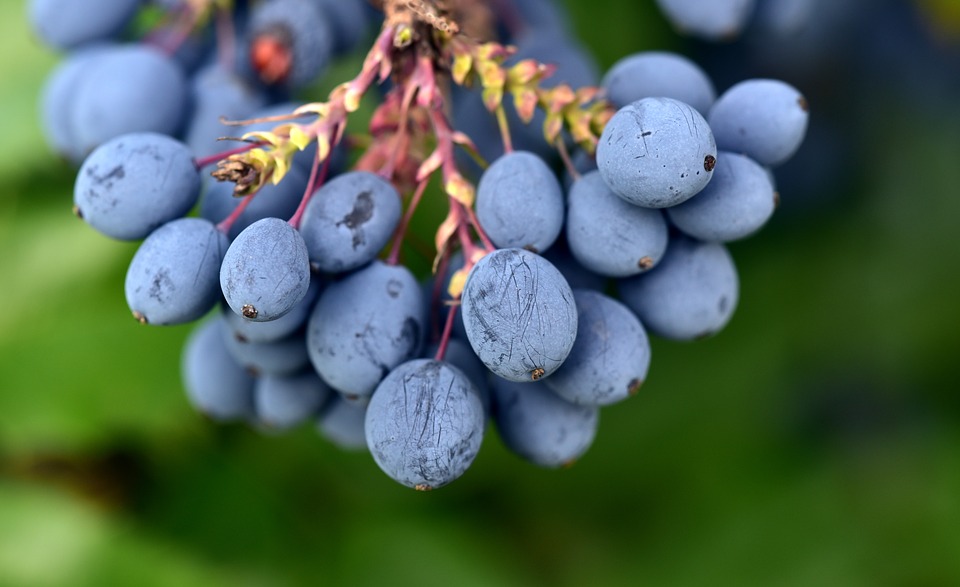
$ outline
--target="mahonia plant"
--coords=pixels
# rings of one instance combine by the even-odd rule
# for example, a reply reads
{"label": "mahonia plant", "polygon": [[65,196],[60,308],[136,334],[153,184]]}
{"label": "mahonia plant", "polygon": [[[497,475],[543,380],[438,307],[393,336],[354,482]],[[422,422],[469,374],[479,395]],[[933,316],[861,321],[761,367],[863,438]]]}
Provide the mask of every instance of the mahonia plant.
{"label": "mahonia plant", "polygon": [[[576,174],[567,152],[564,131],[587,153],[594,153],[600,134],[614,111],[594,87],[572,88],[564,83],[545,89],[540,83],[554,72],[554,67],[528,58],[505,66],[517,49],[495,42],[481,42],[466,34],[453,18],[448,3],[441,0],[383,0],[384,24],[365,58],[359,74],[334,88],[325,101],[305,104],[286,116],[272,118],[280,123],[271,130],[246,133],[240,138],[251,145],[219,161],[213,174],[217,179],[235,182],[234,195],[251,200],[267,182],[280,183],[290,169],[294,155],[316,143],[317,153],[303,202],[291,222],[295,228],[310,196],[322,185],[331,153],[344,139],[348,117],[359,109],[361,100],[375,84],[391,83],[369,125],[370,138],[356,168],[375,172],[396,186],[402,194],[413,194],[397,239],[398,244],[431,178],[439,174],[450,211],[437,230],[434,241],[437,252],[434,269],[452,252],[452,240],[456,237],[467,262],[452,276],[449,294],[457,300],[468,272],[483,255],[495,248],[485,234],[474,212],[475,185],[459,170],[454,151],[460,147],[486,167],[469,136],[451,127],[448,115],[450,105],[449,84],[482,88],[483,103],[498,123],[506,153],[513,151],[503,98],[510,97],[522,122],[530,124],[538,108],[546,114],[542,132],[546,141],[557,148],[569,170]],[[240,126],[264,121],[260,119],[229,122]],[[477,4],[463,1],[458,6],[462,12]],[[298,122],[305,114],[315,116],[310,122]]]}

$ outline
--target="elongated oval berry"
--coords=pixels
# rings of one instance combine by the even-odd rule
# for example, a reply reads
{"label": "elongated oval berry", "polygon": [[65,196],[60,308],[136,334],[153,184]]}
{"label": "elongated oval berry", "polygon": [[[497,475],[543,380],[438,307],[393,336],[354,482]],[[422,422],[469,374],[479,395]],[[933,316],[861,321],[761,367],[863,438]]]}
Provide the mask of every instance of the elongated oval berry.
{"label": "elongated oval berry", "polygon": [[673,99],[652,97],[639,100],[621,108],[610,120],[602,132],[597,148],[597,163],[601,176],[612,191],[632,204],[645,207],[660,208],[675,205],[692,197],[706,186],[710,180],[716,160],[717,150],[711,130],[703,116],[689,105]]}
{"label": "elongated oval berry", "polygon": [[803,95],[792,86],[782,81],[770,79],[753,79],[740,82],[731,87],[718,98],[711,109],[708,118],[719,148],[747,155],[762,165],[773,166],[779,165],[791,157],[799,147],[805,135],[809,116],[809,107]]}
{"label": "elongated oval berry", "polygon": [[321,289],[321,281],[315,276],[311,276],[311,282],[305,297],[287,313],[277,319],[269,321],[251,321],[236,313],[227,305],[222,305],[222,314],[230,330],[239,341],[254,343],[274,342],[286,338],[305,325]]}
{"label": "elongated oval berry", "polygon": [[610,277],[628,277],[650,269],[661,259],[666,249],[668,238],[667,222],[661,210],[636,206],[619,197],[610,190],[596,170],[583,176],[573,184],[569,196],[566,230],[567,243],[575,259],[584,267],[598,274]]}
{"label": "elongated oval berry", "polygon": [[755,0],[712,0],[708,3],[701,0],[657,0],[657,3],[667,18],[679,32],[712,41],[732,38],[738,35],[745,25],[754,8]]}
{"label": "elongated oval berry", "polygon": [[738,302],[739,284],[735,265],[727,249],[720,243],[706,243],[680,235],[670,240],[667,252],[660,264],[649,272],[618,282],[621,300],[634,311],[648,330],[662,337],[677,340],[690,340],[715,334],[725,326],[731,317]]}
{"label": "elongated oval berry", "polygon": [[746,156],[722,151],[713,178],[707,187],[693,198],[666,210],[667,215],[673,224],[687,235],[703,241],[724,242],[745,238],[760,229],[771,217],[776,206],[776,195],[768,170]]}
{"label": "elongated oval berry", "polygon": [[255,222],[241,232],[227,250],[220,273],[220,283],[226,301],[235,312],[250,320],[263,321],[274,320],[287,313],[304,298],[310,283],[310,271],[306,247],[298,231],[287,222],[278,218],[265,218]]}
{"label": "elongated oval berry", "polygon": [[76,141],[70,121],[70,108],[77,86],[84,77],[87,67],[95,61],[95,56],[113,47],[107,42],[89,45],[68,54],[49,75],[42,89],[40,103],[41,126],[48,144],[53,150],[73,163],[79,165],[88,153]]}
{"label": "elongated oval berry", "polygon": [[181,373],[189,401],[200,412],[216,420],[236,420],[245,418],[252,414],[254,379],[244,368],[237,363],[226,349],[224,335],[225,323],[218,317],[202,323],[193,330],[184,347],[181,362]]}
{"label": "elongated oval berry", "polygon": [[493,401],[493,419],[500,436],[506,446],[514,453],[533,464],[544,467],[568,466],[582,456],[591,445],[595,437],[598,424],[599,408],[595,406],[576,405],[558,396],[543,383],[521,384],[494,377],[491,388]]}
{"label": "elongated oval berry", "polygon": [[93,41],[105,40],[118,35],[137,12],[142,0],[30,0],[27,4],[29,20],[36,33],[47,45],[60,50],[71,50]]}
{"label": "elongated oval berry", "polygon": [[650,343],[641,322],[625,305],[597,291],[574,290],[578,311],[578,334],[572,350],[563,365],[545,382],[550,389],[568,401],[577,404],[603,406],[619,402],[635,394],[646,378],[650,362]]}
{"label": "elongated oval berry", "polygon": [[189,149],[182,143],[164,135],[153,133],[135,133],[120,136],[105,143],[88,156],[78,172],[74,187],[74,202],[77,213],[86,223],[106,236],[122,240],[135,240],[144,238],[162,224],[185,215],[197,201],[200,188],[200,177]]}
{"label": "elongated oval berry", "polygon": [[317,431],[321,436],[342,449],[351,451],[368,450],[364,425],[367,405],[348,401],[338,394],[333,394],[329,402],[325,405],[317,419],[316,424]]}
{"label": "elongated oval berry", "polygon": [[[124,44],[98,53],[84,71],[83,77],[78,81],[72,98],[69,119],[71,133],[81,152],[88,153],[101,144],[120,135],[139,132],[151,132],[172,136],[179,131],[188,110],[188,92],[185,74],[173,60],[158,49],[144,44]],[[148,178],[155,181],[160,174]]]}
{"label": "elongated oval berry", "polygon": [[331,57],[334,37],[327,16],[315,0],[269,0],[255,5],[249,17],[248,38],[250,61],[261,82],[270,85],[277,84],[289,87],[302,87],[317,78],[327,65]]}
{"label": "elongated oval berry", "polygon": [[647,51],[629,55],[617,61],[604,76],[601,85],[606,92],[606,98],[616,106],[621,107],[640,99],[650,97],[663,97],[672,98],[688,104],[705,116],[716,97],[716,93],[712,83],[704,71],[690,59],[675,53],[663,51]]}
{"label": "elongated oval berry", "polygon": [[310,359],[320,376],[332,387],[345,395],[367,399],[381,380],[394,367],[417,356],[426,331],[424,321],[420,286],[411,272],[403,266],[391,266],[377,260],[327,287],[320,296],[308,321],[307,342]]}
{"label": "elongated oval berry", "polygon": [[571,350],[577,333],[577,313],[572,291],[560,272],[541,256],[522,249],[498,249],[482,258],[470,271],[462,295],[462,317],[468,340],[482,362],[497,375],[512,381],[533,381],[550,375],[560,366]]}
{"label": "elongated oval berry", "polygon": [[377,387],[367,408],[365,420],[365,432],[368,446],[378,466],[389,476],[401,484],[420,490],[430,490],[443,486],[460,477],[472,463],[478,453],[483,437],[485,417],[481,399],[469,380],[460,370],[446,363],[428,359],[416,359],[397,366]]}
{"label": "elongated oval berry", "polygon": [[522,248],[535,252],[543,252],[553,244],[563,227],[564,199],[560,184],[553,172],[540,157],[530,152],[515,151],[501,156],[484,171],[477,186],[476,201],[476,212],[478,220],[493,243],[500,248]]}
{"label": "elongated oval berry", "polygon": [[247,342],[240,339],[226,326],[223,331],[226,348],[233,358],[249,372],[256,375],[288,376],[300,371],[309,366],[309,362],[304,335],[302,331],[278,340],[267,342]]}
{"label": "elongated oval berry", "polygon": [[401,199],[395,188],[380,176],[366,171],[352,171],[340,175],[327,183],[311,197],[302,218],[300,229],[305,241],[312,265],[321,271],[334,273],[352,270],[373,260],[389,241],[396,228],[401,216]]}
{"label": "elongated oval berry", "polygon": [[333,393],[312,370],[286,376],[263,376],[258,379],[254,389],[254,403],[257,420],[267,427],[278,430],[289,429],[307,420],[316,414]]}
{"label": "elongated oval berry", "polygon": [[197,320],[213,307],[220,298],[219,273],[224,255],[229,245],[227,237],[207,220],[189,217],[174,220],[165,224],[150,234],[137,251],[130,263],[125,280],[125,293],[128,305],[136,318],[142,322],[155,325],[180,324]]}

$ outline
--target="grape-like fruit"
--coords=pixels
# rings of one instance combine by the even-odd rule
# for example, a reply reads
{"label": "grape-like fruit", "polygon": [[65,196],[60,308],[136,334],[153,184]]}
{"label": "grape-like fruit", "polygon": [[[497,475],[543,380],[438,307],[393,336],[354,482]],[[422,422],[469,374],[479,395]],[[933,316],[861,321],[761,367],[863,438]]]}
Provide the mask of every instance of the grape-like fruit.
{"label": "grape-like fruit", "polygon": [[686,103],[696,109],[701,115],[706,116],[716,97],[714,86],[705,72],[694,62],[679,54],[663,51],[648,51],[629,55],[615,62],[602,79],[601,84],[606,93],[606,98],[618,108],[647,97],[667,97]]}
{"label": "grape-like fruit", "polygon": [[708,3],[701,0],[657,0],[657,3],[668,19],[680,32],[708,40],[716,40],[729,39],[738,35],[743,28],[752,12],[756,0],[712,0]]}
{"label": "grape-like fruit", "polygon": [[686,234],[699,240],[725,242],[745,238],[760,229],[773,214],[776,203],[775,192],[767,170],[746,156],[721,151],[713,178],[706,188],[694,197],[676,206],[666,209],[667,216],[674,225]]}
{"label": "grape-like fruit", "polygon": [[304,335],[302,331],[278,340],[267,342],[254,342],[244,341],[237,336],[226,326],[223,331],[226,348],[236,362],[242,366],[249,372],[256,375],[288,376],[304,369],[310,365]]}
{"label": "grape-like fruit", "polygon": [[69,114],[70,132],[80,153],[88,153],[101,144],[120,135],[139,132],[153,132],[166,135],[174,135],[179,131],[188,110],[188,89],[185,75],[178,65],[157,49],[144,45],[119,45],[97,54],[84,70],[84,74],[76,85]]}
{"label": "grape-like fruit", "polygon": [[539,156],[526,151],[514,151],[498,158],[481,176],[476,193],[476,214],[487,235],[496,246],[502,248],[522,248],[535,252],[543,252],[549,248],[562,230],[564,213],[564,198],[560,184],[553,172]]}
{"label": "grape-like fruit", "polygon": [[219,273],[223,257],[229,245],[227,237],[208,221],[197,218],[180,218],[165,224],[150,234],[138,249],[129,266],[125,281],[125,293],[128,305],[136,318],[142,322],[155,325],[181,324],[199,319],[220,300]]}
{"label": "grape-like fruit", "polygon": [[577,313],[572,291],[560,272],[542,257],[525,249],[497,249],[486,255],[471,269],[463,289],[461,307],[464,326],[471,346],[484,364],[497,375],[513,381],[533,381],[550,375],[560,366],[572,348],[577,332]]}
{"label": "grape-like fruit", "polygon": [[305,297],[287,313],[277,319],[269,321],[251,321],[236,313],[227,305],[222,305],[222,314],[230,330],[238,341],[256,343],[273,342],[278,341],[289,336],[304,326],[312,310],[314,304],[322,287],[320,279],[315,276],[311,276],[311,282]]}
{"label": "grape-like fruit", "polygon": [[337,394],[333,394],[332,398],[322,410],[317,419],[316,427],[319,434],[342,449],[349,450],[368,450],[364,426],[366,410],[366,405],[346,401]]}
{"label": "grape-like fruit", "polygon": [[460,477],[474,460],[482,442],[485,420],[481,399],[469,380],[460,370],[445,363],[429,359],[416,359],[397,366],[377,387],[367,408],[365,423],[367,443],[377,465],[389,476],[401,484],[420,490],[428,490],[441,487]]}
{"label": "grape-like fruit", "polygon": [[353,171],[337,176],[312,195],[301,220],[300,229],[306,244],[312,266],[320,271],[334,273],[350,271],[373,260],[389,241],[399,222],[402,210],[400,196],[392,185],[377,175],[364,171]]}
{"label": "grape-like fruit", "polygon": [[779,165],[791,157],[799,147],[805,135],[809,116],[808,103],[802,94],[792,86],[782,81],[770,79],[753,79],[740,82],[731,87],[718,98],[711,109],[708,118],[719,148],[747,155],[762,165],[771,166]]}
{"label": "grape-like fruit", "polygon": [[269,428],[280,430],[291,428],[314,416],[333,393],[312,370],[288,376],[263,376],[258,379],[254,389],[254,403],[257,420]]}
{"label": "grape-like fruit", "polygon": [[390,370],[401,363],[418,356],[425,332],[425,327],[420,287],[412,273],[404,266],[391,266],[377,260],[327,287],[320,296],[308,321],[307,343],[311,361],[319,374],[329,385],[344,395],[367,398]]}
{"label": "grape-like fruit", "polygon": [[135,133],[118,137],[102,145],[88,156],[78,172],[74,188],[74,202],[77,212],[91,227],[110,237],[122,240],[135,240],[144,238],[162,224],[185,215],[195,204],[199,196],[200,178],[189,149],[184,144],[169,137],[154,133]]}
{"label": "grape-like fruit", "polygon": [[581,457],[591,445],[595,437],[599,418],[599,408],[595,406],[576,405],[560,397],[541,382],[525,384],[494,378],[491,388],[493,397],[493,419],[501,439],[510,450],[531,463],[544,467],[568,466]]}
{"label": "grape-like fruit", "polygon": [[578,404],[604,406],[621,401],[636,393],[647,376],[651,355],[648,337],[638,318],[623,304],[597,291],[574,289],[578,312],[578,334],[572,350],[563,365],[545,382],[549,388],[568,401]]}
{"label": "grape-like fruit", "polygon": [[70,119],[71,105],[77,86],[84,77],[87,66],[95,61],[94,57],[113,46],[107,43],[97,43],[72,52],[49,74],[41,93],[40,107],[41,125],[48,145],[58,154],[64,157],[72,163],[79,164],[87,154],[78,144],[73,134]]}
{"label": "grape-like fruit", "polygon": [[140,6],[142,0],[29,0],[28,5],[28,16],[33,28],[45,44],[60,50],[74,49],[90,42],[109,39],[117,36],[132,19]]}
{"label": "grape-like fruit", "polygon": [[332,53],[334,36],[327,15],[315,0],[266,0],[253,7],[250,14],[248,31],[250,60],[260,80],[267,85],[277,84],[290,87],[303,87],[318,77],[328,64]]}
{"label": "grape-like fruit", "polygon": [[566,237],[571,253],[581,265],[598,274],[610,277],[625,277],[638,274],[651,268],[662,258],[667,246],[668,234],[666,219],[659,209],[645,208],[631,204],[611,191],[596,170],[583,176],[573,184],[568,197],[568,210],[566,226]]}
{"label": "grape-like fruit", "polygon": [[691,340],[715,334],[725,326],[731,317],[738,302],[739,284],[733,260],[726,248],[720,243],[705,243],[679,235],[670,241],[666,254],[660,264],[649,272],[620,282],[619,291],[622,301],[634,311],[648,330],[665,338],[677,340]]}
{"label": "grape-like fruit", "polygon": [[226,348],[224,335],[225,325],[219,317],[202,323],[193,331],[185,344],[181,362],[181,371],[188,398],[198,411],[216,420],[234,420],[248,418],[253,412],[253,398],[254,378],[236,362]]}
{"label": "grape-like fruit", "polygon": [[692,197],[708,184],[716,161],[717,150],[711,130],[703,116],[688,104],[673,99],[656,97],[638,100],[618,110],[603,130],[597,148],[597,165],[603,179],[613,192],[633,204],[644,207],[659,208],[675,205]]}
{"label": "grape-like fruit", "polygon": [[287,222],[278,218],[265,218],[255,222],[241,232],[227,250],[220,273],[220,283],[226,301],[235,312],[250,320],[267,321],[276,319],[287,313],[304,298],[310,283],[310,271],[306,247],[298,231]]}

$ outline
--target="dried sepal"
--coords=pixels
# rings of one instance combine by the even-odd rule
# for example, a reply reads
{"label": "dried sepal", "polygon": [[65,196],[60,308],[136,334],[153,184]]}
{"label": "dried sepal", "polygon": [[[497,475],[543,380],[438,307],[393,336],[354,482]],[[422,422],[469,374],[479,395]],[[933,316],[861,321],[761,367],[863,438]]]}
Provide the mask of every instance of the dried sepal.
{"label": "dried sepal", "polygon": [[449,173],[445,179],[444,189],[450,197],[467,207],[472,207],[475,197],[475,189],[472,183],[465,179],[460,173],[454,171]]}
{"label": "dried sepal", "polygon": [[435,272],[441,258],[448,246],[451,239],[456,232],[460,224],[460,218],[458,214],[454,212],[454,208],[452,207],[444,220],[437,229],[435,236],[435,247],[437,251],[437,255],[434,261],[433,270]]}
{"label": "dried sepal", "polygon": [[457,299],[461,296],[469,271],[466,267],[462,267],[451,275],[447,290],[452,299]]}
{"label": "dried sepal", "polygon": [[442,152],[438,149],[435,149],[421,164],[418,169],[415,179],[417,182],[421,182],[427,178],[440,168],[443,162]]}

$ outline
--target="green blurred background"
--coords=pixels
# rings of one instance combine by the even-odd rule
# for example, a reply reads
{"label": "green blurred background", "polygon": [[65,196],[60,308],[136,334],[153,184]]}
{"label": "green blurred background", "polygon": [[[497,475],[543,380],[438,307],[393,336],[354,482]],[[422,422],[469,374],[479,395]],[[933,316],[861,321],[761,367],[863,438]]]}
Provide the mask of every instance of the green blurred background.
{"label": "green blurred background", "polygon": [[[492,430],[471,471],[451,486],[422,495],[384,477],[367,453],[344,453],[325,442],[308,426],[278,438],[205,421],[188,406],[179,377],[179,349],[189,328],[145,329],[129,318],[122,291],[123,275],[136,244],[109,241],[71,216],[72,170],[49,153],[38,130],[37,93],[58,56],[39,46],[28,30],[22,1],[0,0],[6,28],[0,38],[0,308],[0,586],[123,585],[747,585],[960,586],[960,259],[957,169],[960,155],[960,94],[931,95],[947,86],[922,87],[922,64],[908,80],[879,56],[870,82],[824,66],[833,76],[785,78],[826,103],[845,151],[829,138],[821,144],[831,156],[808,156],[790,176],[809,180],[822,165],[833,170],[828,182],[806,187],[805,203],[791,202],[791,185],[782,179],[783,212],[759,235],[731,246],[741,277],[741,303],[729,328],[714,338],[686,345],[655,340],[650,378],[637,398],[604,410],[596,443],[580,462],[565,471],[540,470],[507,453]],[[650,2],[569,1],[575,29],[603,67],[633,51],[662,48],[707,55],[710,73],[722,79],[735,52],[692,44],[669,29]],[[927,2],[930,46],[957,56],[955,2]],[[897,35],[874,32],[895,45]]]}

